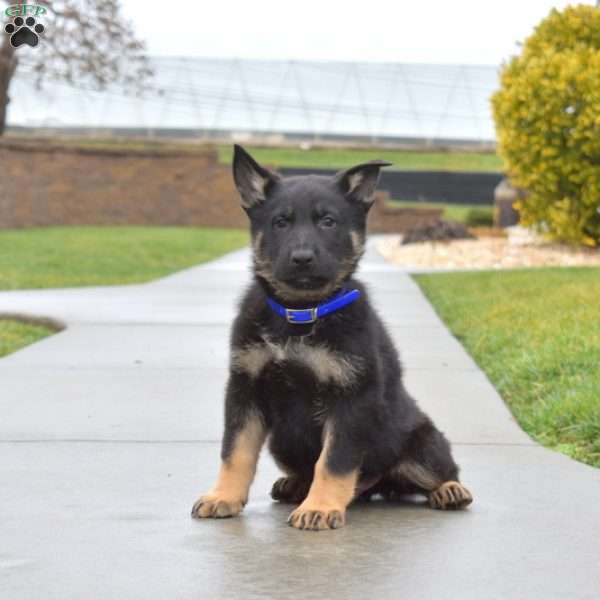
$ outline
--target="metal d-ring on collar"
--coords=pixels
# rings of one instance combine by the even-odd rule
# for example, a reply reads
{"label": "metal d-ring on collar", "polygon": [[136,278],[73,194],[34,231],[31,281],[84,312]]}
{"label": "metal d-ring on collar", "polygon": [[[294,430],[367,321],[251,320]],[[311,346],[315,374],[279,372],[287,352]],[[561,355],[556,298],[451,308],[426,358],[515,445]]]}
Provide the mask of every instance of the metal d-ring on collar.
{"label": "metal d-ring on collar", "polygon": [[321,303],[314,307],[299,309],[286,308],[271,298],[267,297],[267,303],[271,309],[292,324],[310,324],[315,322],[319,319],[340,309],[354,302],[360,297],[361,293],[357,288],[349,291],[342,290],[330,299]]}

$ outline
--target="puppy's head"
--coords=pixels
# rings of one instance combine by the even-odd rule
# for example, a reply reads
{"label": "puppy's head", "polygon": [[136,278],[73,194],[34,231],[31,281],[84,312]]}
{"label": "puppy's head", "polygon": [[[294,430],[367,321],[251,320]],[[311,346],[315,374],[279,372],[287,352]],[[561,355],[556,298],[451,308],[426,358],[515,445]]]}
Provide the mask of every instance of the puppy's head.
{"label": "puppy's head", "polygon": [[235,145],[233,175],[244,208],[250,219],[253,244],[254,271],[272,294],[289,303],[319,301],[331,295],[353,273],[364,250],[366,219],[378,181],[380,168],[391,163],[375,161],[358,165],[331,177],[312,175],[283,178],[258,164],[244,149]]}

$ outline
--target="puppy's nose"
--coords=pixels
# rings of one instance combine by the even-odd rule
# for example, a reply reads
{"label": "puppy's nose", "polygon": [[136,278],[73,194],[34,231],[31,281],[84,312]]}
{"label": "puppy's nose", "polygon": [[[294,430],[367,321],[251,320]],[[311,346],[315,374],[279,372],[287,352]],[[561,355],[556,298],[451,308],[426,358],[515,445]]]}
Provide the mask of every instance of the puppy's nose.
{"label": "puppy's nose", "polygon": [[293,264],[299,267],[306,267],[310,265],[314,260],[315,256],[313,251],[309,249],[299,249],[293,251],[291,255],[291,259]]}

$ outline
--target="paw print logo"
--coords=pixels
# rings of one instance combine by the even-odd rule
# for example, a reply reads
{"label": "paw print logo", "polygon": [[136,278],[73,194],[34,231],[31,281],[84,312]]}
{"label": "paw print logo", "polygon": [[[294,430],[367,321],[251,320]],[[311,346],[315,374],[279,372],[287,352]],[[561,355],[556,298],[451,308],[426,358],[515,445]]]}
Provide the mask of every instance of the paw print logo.
{"label": "paw print logo", "polygon": [[5,32],[11,35],[10,40],[11,45],[16,48],[24,44],[34,47],[39,43],[39,34],[43,33],[45,29],[44,25],[37,23],[34,17],[29,16],[25,20],[21,17],[17,15],[12,22],[5,25]]}

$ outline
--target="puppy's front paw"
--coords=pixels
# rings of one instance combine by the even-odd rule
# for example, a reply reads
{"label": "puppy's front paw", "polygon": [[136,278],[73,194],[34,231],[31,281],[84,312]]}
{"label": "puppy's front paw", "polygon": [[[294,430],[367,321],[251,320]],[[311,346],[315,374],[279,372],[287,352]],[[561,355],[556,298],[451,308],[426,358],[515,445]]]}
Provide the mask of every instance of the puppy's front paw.
{"label": "puppy's front paw", "polygon": [[194,504],[191,513],[192,518],[222,518],[233,517],[239,514],[242,510],[245,503],[240,499],[233,498],[225,496],[216,492],[209,492],[198,499]]}
{"label": "puppy's front paw", "polygon": [[322,507],[304,502],[295,510],[290,515],[287,522],[293,527],[304,530],[314,530],[314,531],[339,528],[345,526],[345,509],[341,508],[327,507]]}

